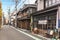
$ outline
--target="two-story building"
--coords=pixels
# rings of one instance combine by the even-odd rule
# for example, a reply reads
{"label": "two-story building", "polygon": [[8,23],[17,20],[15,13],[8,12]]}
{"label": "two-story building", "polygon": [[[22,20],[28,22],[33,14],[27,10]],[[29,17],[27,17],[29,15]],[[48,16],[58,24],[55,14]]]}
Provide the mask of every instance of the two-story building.
{"label": "two-story building", "polygon": [[32,24],[33,30],[38,30],[38,34],[39,34],[44,36],[49,30],[53,30],[58,29],[59,31],[60,25],[60,0],[36,0],[37,8],[37,12],[32,13],[32,18],[33,16],[32,20],[33,18],[33,24],[32,22],[33,26]]}
{"label": "two-story building", "polygon": [[24,8],[21,8],[19,12],[16,14],[18,15],[17,20],[17,26],[24,29],[32,29],[30,27],[31,17],[30,19],[30,14],[36,11],[36,4],[26,4],[22,7]]}

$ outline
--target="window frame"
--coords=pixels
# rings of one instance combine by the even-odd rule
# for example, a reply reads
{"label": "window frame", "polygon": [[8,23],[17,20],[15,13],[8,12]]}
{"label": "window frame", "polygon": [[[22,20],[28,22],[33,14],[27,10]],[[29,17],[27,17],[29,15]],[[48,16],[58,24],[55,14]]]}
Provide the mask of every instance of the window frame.
{"label": "window frame", "polygon": [[58,0],[46,0],[45,3],[45,7],[49,7],[59,3],[60,1],[60,0],[56,1]]}

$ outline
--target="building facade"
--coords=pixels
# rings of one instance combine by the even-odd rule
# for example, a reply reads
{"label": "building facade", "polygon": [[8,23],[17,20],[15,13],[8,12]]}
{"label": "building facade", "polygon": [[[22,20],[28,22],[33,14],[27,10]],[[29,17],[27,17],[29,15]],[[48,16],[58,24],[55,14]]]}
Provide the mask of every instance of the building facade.
{"label": "building facade", "polygon": [[[37,12],[33,13],[32,15],[33,19],[32,17],[33,21],[32,25],[33,24],[32,26],[34,28],[31,30],[35,31],[33,32],[36,33],[35,30],[37,30],[37,33],[41,35],[45,36],[46,34],[47,33],[51,30],[55,31],[55,29],[58,29],[59,31],[60,25],[60,0],[38,0],[36,1],[37,5]],[[55,34],[56,36],[58,35],[56,34]]]}
{"label": "building facade", "polygon": [[36,11],[36,5],[34,4],[25,4],[22,9],[19,9],[21,10],[17,13],[18,17],[17,16],[18,20],[17,18],[17,24],[19,28],[27,29],[30,30],[31,29],[30,26],[31,19],[30,16],[31,13]]}

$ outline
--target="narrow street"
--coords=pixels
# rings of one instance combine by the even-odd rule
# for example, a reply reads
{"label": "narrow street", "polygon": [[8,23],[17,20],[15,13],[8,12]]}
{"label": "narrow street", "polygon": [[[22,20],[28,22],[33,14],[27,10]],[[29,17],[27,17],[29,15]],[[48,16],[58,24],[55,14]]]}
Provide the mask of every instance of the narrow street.
{"label": "narrow street", "polygon": [[60,40],[60,0],[0,0],[0,40]]}
{"label": "narrow street", "polygon": [[[0,40],[36,40],[24,34],[19,32],[11,27],[7,25],[5,25],[5,27],[4,25],[0,31]],[[38,40],[38,39],[37,38],[37,40]]]}

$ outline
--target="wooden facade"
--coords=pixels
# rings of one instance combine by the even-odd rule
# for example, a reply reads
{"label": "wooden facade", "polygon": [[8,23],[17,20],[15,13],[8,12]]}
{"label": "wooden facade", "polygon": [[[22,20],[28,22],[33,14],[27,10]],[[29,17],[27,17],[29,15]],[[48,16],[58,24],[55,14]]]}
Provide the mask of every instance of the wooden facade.
{"label": "wooden facade", "polygon": [[26,29],[30,30],[30,19],[25,19],[27,20],[18,20],[18,27],[24,29]]}
{"label": "wooden facade", "polygon": [[17,26],[20,28],[25,29],[30,29],[30,18],[28,18],[26,13],[25,13],[18,15],[22,17],[23,18],[18,18],[17,22]]}
{"label": "wooden facade", "polygon": [[30,16],[31,13],[36,11],[36,5],[34,4],[25,4],[25,5],[22,9],[22,10],[18,12],[18,18],[19,16],[18,20],[18,24],[17,22],[19,28],[30,30],[31,29],[30,26],[31,19]]}

